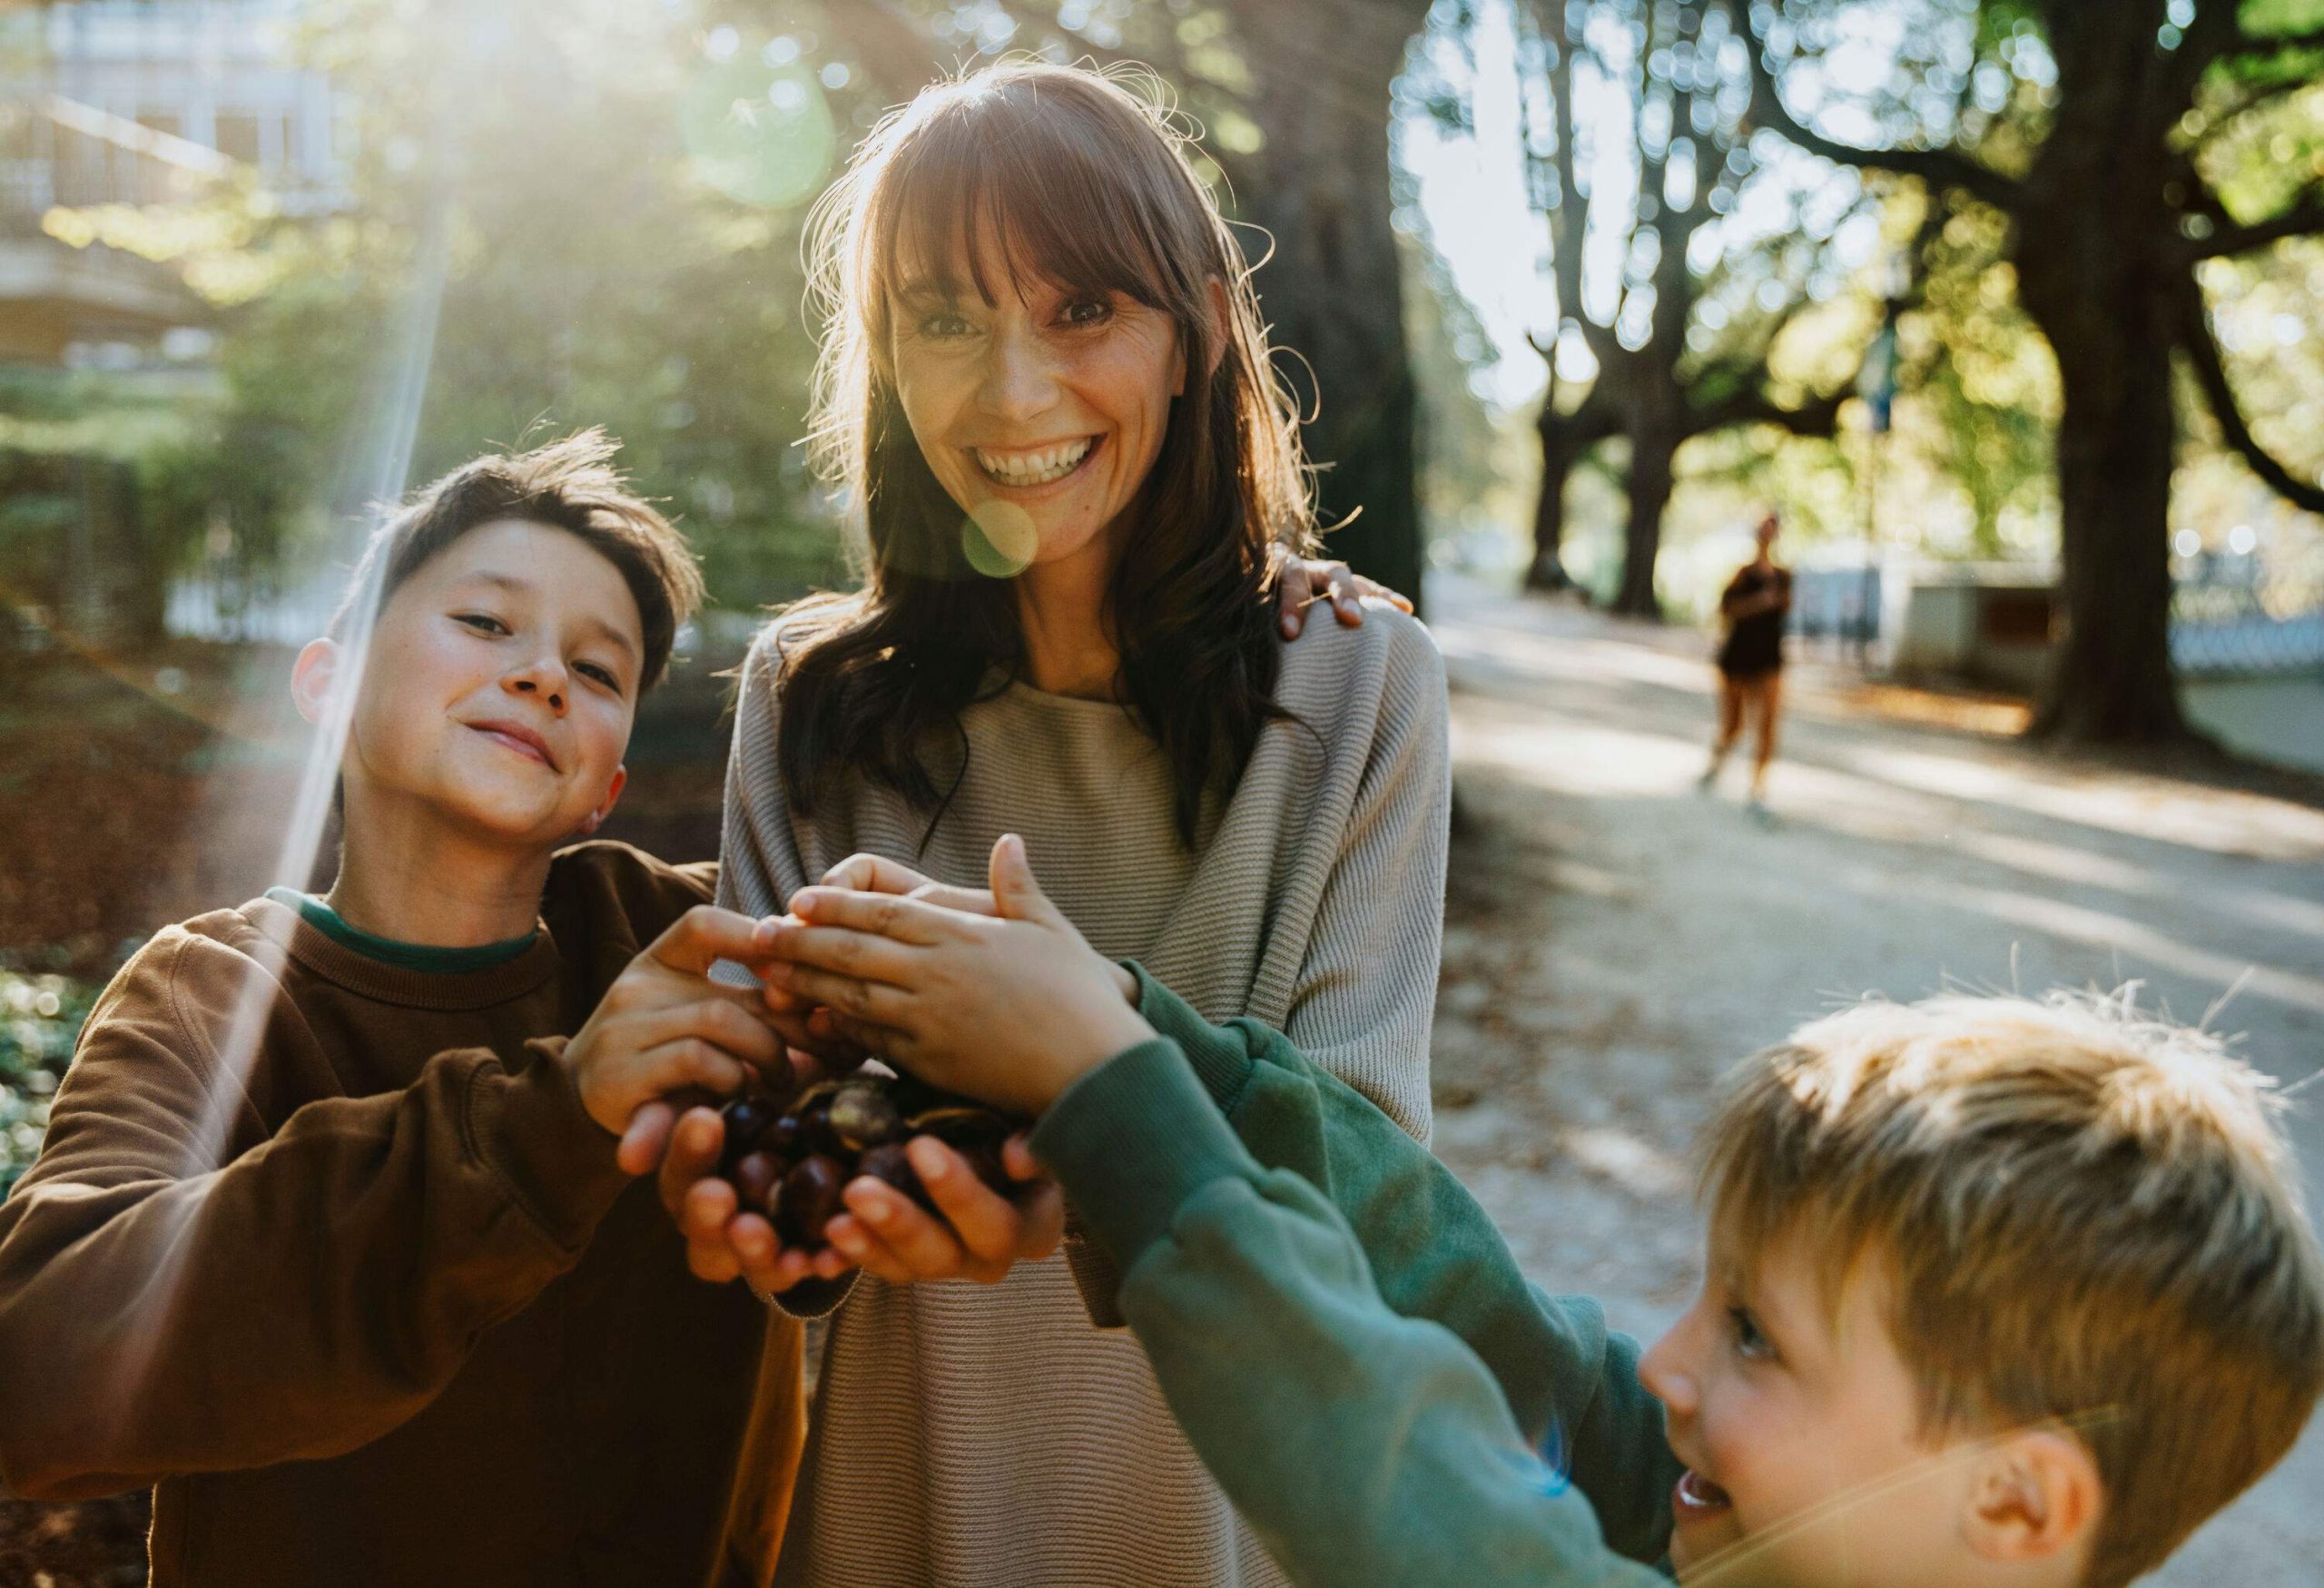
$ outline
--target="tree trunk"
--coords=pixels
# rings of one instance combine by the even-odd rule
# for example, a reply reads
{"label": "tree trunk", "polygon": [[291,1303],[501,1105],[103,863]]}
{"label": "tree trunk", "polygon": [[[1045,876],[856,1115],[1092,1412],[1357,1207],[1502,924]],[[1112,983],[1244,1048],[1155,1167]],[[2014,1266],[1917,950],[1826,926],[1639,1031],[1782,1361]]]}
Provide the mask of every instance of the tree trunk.
{"label": "tree trunk", "polygon": [[1565,492],[1571,472],[1585,449],[1571,444],[1560,426],[1541,425],[1538,429],[1543,463],[1533,529],[1533,551],[1523,586],[1531,590],[1564,591],[1577,587],[1561,561]]}
{"label": "tree trunk", "polygon": [[2168,514],[2174,459],[2172,263],[2160,254],[2170,227],[2164,207],[2168,60],[2154,49],[2152,17],[2095,7],[2056,14],[2062,93],[2057,122],[2028,181],[2030,222],[2020,222],[2014,249],[2023,300],[2057,356],[2063,403],[2056,446],[2062,525],[2062,618],[2056,663],[2035,714],[2035,733],[2077,742],[2149,743],[2191,735],[2174,689],[2169,654]]}
{"label": "tree trunk", "polygon": [[[1265,227],[1275,250],[1256,282],[1275,347],[1300,355],[1282,361],[1305,411],[1318,410],[1303,432],[1310,461],[1324,467],[1319,483],[1324,525],[1361,515],[1326,540],[1328,553],[1416,598],[1421,594],[1422,541],[1416,477],[1417,401],[1404,335],[1387,135],[1391,88],[1411,36],[1423,24],[1425,6],[1367,0],[1293,7],[1275,0],[1238,0],[1232,5],[1246,58],[1257,82],[1247,105],[1265,139],[1237,194],[1238,219]],[[1246,235],[1255,257],[1266,242]]]}
{"label": "tree trunk", "polygon": [[1662,520],[1673,488],[1675,455],[1679,442],[1672,433],[1657,426],[1634,426],[1630,432],[1631,457],[1629,473],[1630,516],[1626,531],[1623,576],[1612,609],[1620,614],[1659,621],[1663,616],[1654,583]]}

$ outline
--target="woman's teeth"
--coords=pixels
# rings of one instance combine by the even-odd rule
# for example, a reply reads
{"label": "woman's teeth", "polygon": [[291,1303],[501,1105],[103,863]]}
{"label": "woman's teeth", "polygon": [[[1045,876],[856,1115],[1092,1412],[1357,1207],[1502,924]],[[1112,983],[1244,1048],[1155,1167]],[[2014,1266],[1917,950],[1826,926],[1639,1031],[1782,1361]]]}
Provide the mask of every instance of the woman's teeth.
{"label": "woman's teeth", "polygon": [[1029,452],[1003,452],[972,449],[981,469],[995,481],[1021,486],[1041,485],[1061,478],[1078,467],[1095,443],[1094,436]]}

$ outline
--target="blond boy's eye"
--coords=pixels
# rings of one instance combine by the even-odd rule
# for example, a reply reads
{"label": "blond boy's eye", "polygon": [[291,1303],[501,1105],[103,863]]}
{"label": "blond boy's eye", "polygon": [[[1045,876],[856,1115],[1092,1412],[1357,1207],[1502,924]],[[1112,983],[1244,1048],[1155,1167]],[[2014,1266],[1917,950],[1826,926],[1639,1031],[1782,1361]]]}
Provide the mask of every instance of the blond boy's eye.
{"label": "blond boy's eye", "polygon": [[1776,1355],[1774,1345],[1765,1335],[1747,1307],[1734,1307],[1728,1309],[1731,1336],[1738,1354],[1752,1359],[1769,1359]]}
{"label": "blond boy's eye", "polygon": [[575,670],[584,676],[617,693],[621,690],[618,676],[611,670],[598,664],[583,662],[576,664]]}
{"label": "blond boy's eye", "polygon": [[495,635],[505,635],[511,632],[506,624],[489,614],[478,613],[454,614],[455,620],[481,633]]}

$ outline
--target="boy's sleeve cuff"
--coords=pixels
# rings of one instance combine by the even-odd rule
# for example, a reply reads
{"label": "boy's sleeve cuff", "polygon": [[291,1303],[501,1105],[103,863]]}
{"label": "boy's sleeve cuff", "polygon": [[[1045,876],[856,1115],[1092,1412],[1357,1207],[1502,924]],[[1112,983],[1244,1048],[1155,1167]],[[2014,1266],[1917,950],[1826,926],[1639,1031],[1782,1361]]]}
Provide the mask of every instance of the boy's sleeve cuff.
{"label": "boy's sleeve cuff", "polygon": [[476,1119],[477,1139],[514,1195],[536,1222],[559,1247],[571,1250],[585,1245],[607,1210],[631,1181],[615,1161],[615,1139],[586,1113],[563,1060],[564,1037],[528,1041],[531,1062],[499,1086],[471,1089],[470,1110],[492,1110],[497,1116]]}
{"label": "boy's sleeve cuff", "polygon": [[1201,1187],[1222,1178],[1257,1178],[1259,1168],[1232,1132],[1175,1042],[1160,1037],[1128,1048],[1076,1082],[1047,1110],[1031,1135],[1034,1153],[1050,1167],[1088,1227],[1102,1242],[1126,1275],[1147,1248],[1166,1235],[1177,1208]]}
{"label": "boy's sleeve cuff", "polygon": [[1242,1032],[1236,1027],[1214,1025],[1135,961],[1125,961],[1119,962],[1133,975],[1138,989],[1137,1011],[1160,1036],[1176,1042],[1206,1093],[1222,1112],[1230,1111],[1250,1079],[1256,1061]]}

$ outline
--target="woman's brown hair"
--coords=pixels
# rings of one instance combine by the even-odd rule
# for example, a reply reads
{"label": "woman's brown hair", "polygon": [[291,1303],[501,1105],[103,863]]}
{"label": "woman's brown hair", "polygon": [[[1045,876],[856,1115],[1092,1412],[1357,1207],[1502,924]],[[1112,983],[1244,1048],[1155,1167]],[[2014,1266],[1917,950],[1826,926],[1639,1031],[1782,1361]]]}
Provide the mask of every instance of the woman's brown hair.
{"label": "woman's brown hair", "polygon": [[[1313,505],[1291,402],[1273,367],[1243,252],[1190,163],[1157,84],[1032,61],[1008,61],[928,89],[875,127],[810,219],[811,294],[823,322],[810,438],[813,460],[859,512],[864,585],[855,595],[818,597],[789,609],[777,630],[783,705],[778,753],[785,786],[803,813],[846,771],[859,771],[931,809],[942,800],[925,753],[969,705],[1012,682],[1024,659],[1015,599],[1005,580],[979,574],[969,560],[974,528],[927,466],[899,404],[891,360],[891,311],[901,269],[966,258],[985,302],[1018,283],[987,281],[983,262],[996,253],[1069,291],[1126,296],[1172,319],[1188,372],[1108,587],[1108,614],[1121,658],[1121,701],[1161,745],[1173,770],[1177,828],[1192,843],[1205,794],[1236,778],[1274,706],[1280,651],[1268,602],[1279,549],[1312,546]],[[1217,321],[1212,282],[1225,289],[1226,323]]]}

